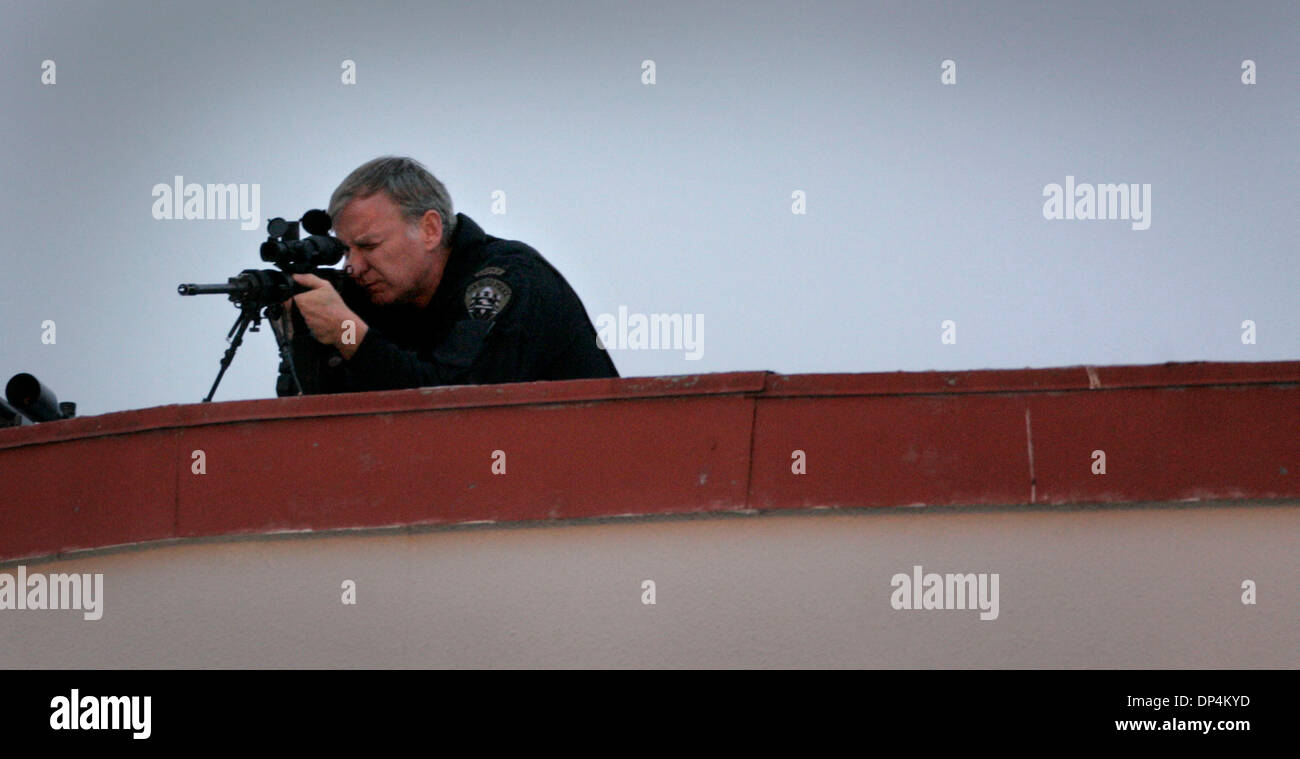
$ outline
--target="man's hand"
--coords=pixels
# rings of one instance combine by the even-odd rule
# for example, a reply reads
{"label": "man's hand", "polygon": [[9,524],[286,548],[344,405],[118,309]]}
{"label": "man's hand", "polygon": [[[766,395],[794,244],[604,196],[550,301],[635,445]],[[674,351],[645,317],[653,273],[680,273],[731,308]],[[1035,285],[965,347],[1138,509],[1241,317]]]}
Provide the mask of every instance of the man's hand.
{"label": "man's hand", "polygon": [[343,301],[338,292],[325,280],[310,274],[294,274],[294,282],[312,289],[297,295],[292,299],[295,306],[301,313],[313,336],[319,342],[336,347],[346,360],[351,358],[364,338],[368,327]]}

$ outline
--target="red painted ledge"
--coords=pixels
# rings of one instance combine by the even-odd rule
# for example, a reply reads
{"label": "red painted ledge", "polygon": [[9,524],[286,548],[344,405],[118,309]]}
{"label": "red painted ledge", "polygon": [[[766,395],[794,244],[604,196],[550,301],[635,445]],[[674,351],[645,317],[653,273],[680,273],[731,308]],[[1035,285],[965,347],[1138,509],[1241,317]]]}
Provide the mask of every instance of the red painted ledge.
{"label": "red painted ledge", "polygon": [[[720,511],[912,505],[1041,504],[1296,498],[1300,495],[1300,362],[1202,363],[845,375],[779,375],[761,372],[443,388],[157,407],[0,431],[0,561],[163,539],[285,531]],[[203,451],[206,473],[192,472],[194,451]],[[1106,473],[1094,473],[1098,450],[1105,454]],[[504,453],[505,474],[491,470]]]}

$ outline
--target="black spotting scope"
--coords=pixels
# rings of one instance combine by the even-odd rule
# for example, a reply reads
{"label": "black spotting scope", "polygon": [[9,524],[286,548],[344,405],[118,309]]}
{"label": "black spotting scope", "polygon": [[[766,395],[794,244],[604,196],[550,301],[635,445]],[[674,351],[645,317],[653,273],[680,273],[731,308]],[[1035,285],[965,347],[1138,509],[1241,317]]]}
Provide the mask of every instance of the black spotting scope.
{"label": "black spotting scope", "polygon": [[[4,408],[0,408],[0,426],[4,426],[4,419],[11,419],[7,411],[14,411],[34,423],[45,422],[73,418],[76,412],[76,404],[69,402],[60,403],[52,390],[43,384],[34,376],[28,373],[20,373],[13,376],[8,382],[5,389],[6,404],[0,403]],[[10,421],[12,427],[22,423],[20,418],[17,422]]]}

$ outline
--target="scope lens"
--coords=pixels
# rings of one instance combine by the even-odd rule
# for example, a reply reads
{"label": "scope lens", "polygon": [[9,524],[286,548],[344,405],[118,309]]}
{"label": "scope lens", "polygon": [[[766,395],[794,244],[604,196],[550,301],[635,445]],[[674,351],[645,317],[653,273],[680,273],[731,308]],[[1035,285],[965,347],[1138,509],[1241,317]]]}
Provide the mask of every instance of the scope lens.
{"label": "scope lens", "polygon": [[34,402],[39,395],[40,383],[34,376],[28,373],[19,373],[10,379],[6,386],[5,394],[11,404],[27,406]]}
{"label": "scope lens", "polygon": [[263,261],[270,262],[276,262],[279,258],[281,251],[284,247],[284,243],[276,241],[265,241],[260,247],[260,256]]}

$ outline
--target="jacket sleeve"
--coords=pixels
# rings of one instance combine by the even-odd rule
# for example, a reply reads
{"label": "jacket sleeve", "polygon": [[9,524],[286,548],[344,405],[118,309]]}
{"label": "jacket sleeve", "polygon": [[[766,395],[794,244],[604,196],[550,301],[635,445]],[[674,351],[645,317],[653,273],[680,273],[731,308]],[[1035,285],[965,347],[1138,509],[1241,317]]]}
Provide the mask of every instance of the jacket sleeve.
{"label": "jacket sleeve", "polygon": [[464,319],[456,323],[447,339],[437,349],[430,360],[424,360],[414,351],[400,347],[375,328],[370,328],[352,358],[345,363],[341,387],[344,392],[395,389],[428,386],[472,383],[471,374],[480,357],[487,348],[494,323],[486,320]]}
{"label": "jacket sleeve", "polygon": [[558,288],[543,268],[514,260],[508,270],[490,277],[472,277],[456,286],[458,318],[445,339],[428,356],[397,345],[378,328],[370,327],[354,355],[341,368],[341,390],[347,392],[395,389],[427,386],[525,381],[538,378],[547,359],[564,346],[556,343],[564,324],[553,312],[560,304],[552,291]]}

